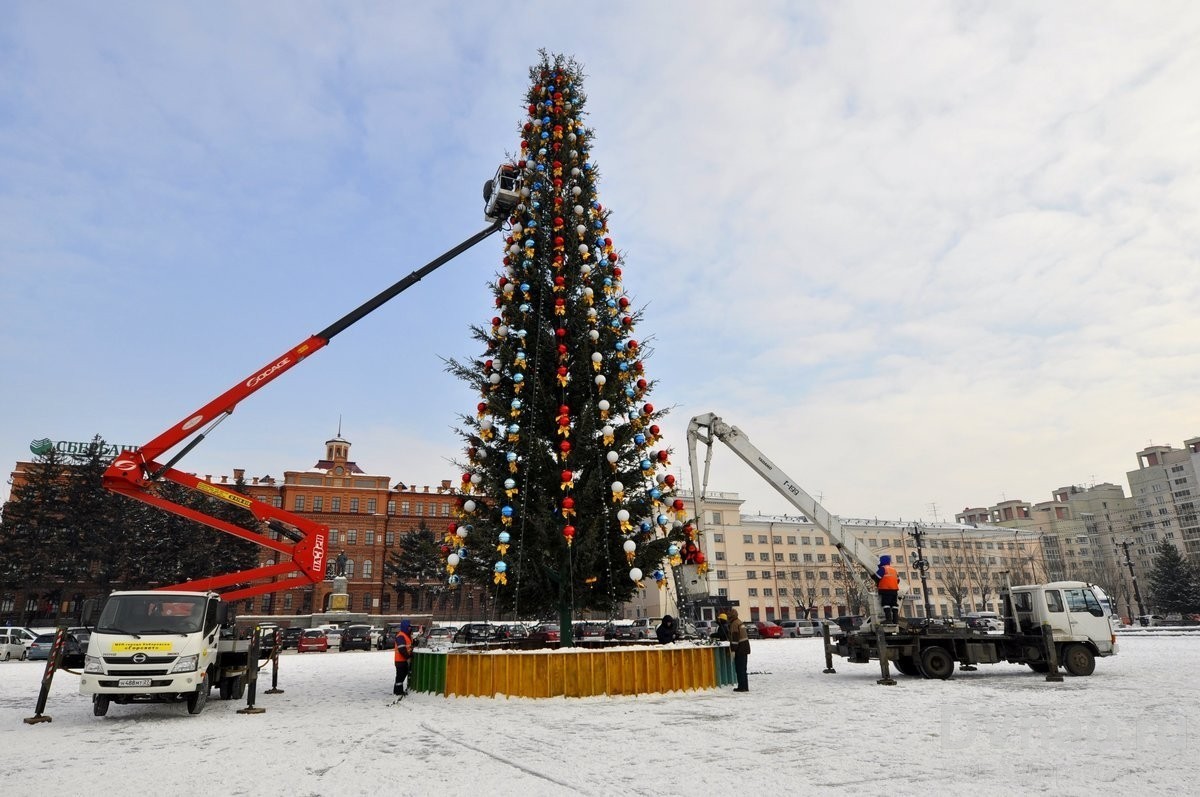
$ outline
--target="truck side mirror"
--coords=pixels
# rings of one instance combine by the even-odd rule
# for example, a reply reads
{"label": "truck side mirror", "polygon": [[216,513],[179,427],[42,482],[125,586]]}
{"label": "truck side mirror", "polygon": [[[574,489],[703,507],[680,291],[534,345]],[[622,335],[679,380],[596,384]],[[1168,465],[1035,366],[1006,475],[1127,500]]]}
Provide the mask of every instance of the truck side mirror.
{"label": "truck side mirror", "polygon": [[94,598],[90,598],[83,601],[80,610],[80,625],[87,627],[91,627],[93,623],[93,619],[96,614],[99,601]]}

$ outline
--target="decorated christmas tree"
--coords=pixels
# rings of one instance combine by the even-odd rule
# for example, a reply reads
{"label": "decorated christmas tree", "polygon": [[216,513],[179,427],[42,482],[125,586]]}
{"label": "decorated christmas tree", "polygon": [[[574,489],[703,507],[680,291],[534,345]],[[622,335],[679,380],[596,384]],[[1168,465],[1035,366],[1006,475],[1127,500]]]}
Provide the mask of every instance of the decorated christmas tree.
{"label": "decorated christmas tree", "polygon": [[471,327],[483,350],[476,360],[450,363],[450,370],[473,387],[478,399],[475,415],[463,415],[459,431],[466,443],[458,517],[445,533],[443,546],[451,585],[466,579],[488,583],[499,611],[523,618],[557,616],[564,644],[571,644],[570,621],[584,611],[609,613],[641,589],[665,586],[665,568],[683,554],[692,525],[684,523],[684,503],[674,496],[675,477],[668,472],[669,456],[657,424],[664,413],[648,401],[654,385],[643,369],[650,349],[635,333],[642,316],[625,289],[624,259],[611,238],[608,209],[599,200],[597,171],[590,155],[594,132],[583,123],[586,99],[581,68],[573,59],[541,53],[540,63],[532,68],[518,156],[513,159],[518,203],[510,214],[500,268],[493,286],[495,310],[489,324]]}

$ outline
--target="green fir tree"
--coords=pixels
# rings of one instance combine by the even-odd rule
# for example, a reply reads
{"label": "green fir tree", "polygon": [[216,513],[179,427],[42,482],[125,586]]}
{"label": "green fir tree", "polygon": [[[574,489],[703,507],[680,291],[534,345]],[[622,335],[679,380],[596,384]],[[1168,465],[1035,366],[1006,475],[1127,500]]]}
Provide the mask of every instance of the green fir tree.
{"label": "green fir tree", "polygon": [[1184,559],[1176,547],[1164,541],[1159,547],[1149,577],[1149,583],[1152,602],[1159,612],[1189,614],[1200,612],[1200,576],[1195,565]]}
{"label": "green fir tree", "polygon": [[484,353],[470,362],[451,361],[448,367],[480,396],[475,415],[463,415],[459,432],[467,444],[458,519],[443,537],[451,584],[463,578],[491,586],[499,611],[526,618],[557,616],[564,644],[571,644],[570,622],[584,611],[612,613],[639,590],[662,581],[669,551],[683,541],[682,502],[673,498],[674,477],[666,473],[669,457],[657,423],[665,413],[648,402],[654,385],[643,370],[650,347],[634,333],[642,317],[625,288],[624,259],[609,233],[610,210],[599,201],[597,168],[590,157],[594,131],[583,123],[586,101],[581,67],[573,59],[541,53],[541,62],[532,68],[516,169],[521,177],[520,202],[509,218],[500,272],[492,287],[496,314],[488,325],[471,328]]}

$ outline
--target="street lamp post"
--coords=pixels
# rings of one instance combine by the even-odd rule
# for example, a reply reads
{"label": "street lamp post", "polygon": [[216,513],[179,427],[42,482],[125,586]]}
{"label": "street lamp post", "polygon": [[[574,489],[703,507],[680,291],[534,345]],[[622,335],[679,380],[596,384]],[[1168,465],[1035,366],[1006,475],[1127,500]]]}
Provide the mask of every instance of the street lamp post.
{"label": "street lamp post", "polygon": [[1125,563],[1128,569],[1132,583],[1135,598],[1137,602],[1139,612],[1139,616],[1143,616],[1147,613],[1144,606],[1138,585],[1138,582],[1130,555],[1129,548],[1130,541],[1127,538],[1120,543],[1123,549],[1125,558]]}
{"label": "street lamp post", "polygon": [[922,541],[924,534],[919,525],[914,524],[913,529],[910,533],[915,542],[917,550],[914,558],[910,557],[912,565],[919,573],[922,589],[922,597],[925,609],[925,615],[927,619],[931,619],[933,615],[933,608],[930,600],[926,577],[929,566],[929,562],[923,555]]}

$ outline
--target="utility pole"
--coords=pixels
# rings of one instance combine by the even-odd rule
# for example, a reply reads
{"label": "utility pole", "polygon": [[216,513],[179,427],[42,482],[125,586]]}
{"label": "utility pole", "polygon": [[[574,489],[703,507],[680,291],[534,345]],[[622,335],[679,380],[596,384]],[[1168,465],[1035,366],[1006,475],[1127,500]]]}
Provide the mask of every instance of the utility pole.
{"label": "utility pole", "polygon": [[1125,563],[1128,569],[1132,583],[1135,597],[1138,605],[1139,615],[1144,615],[1147,613],[1144,607],[1132,561],[1129,552],[1129,540],[1125,539],[1119,544],[1123,547],[1125,558]]}
{"label": "utility pole", "polygon": [[912,566],[919,572],[922,589],[922,597],[925,609],[925,615],[928,620],[933,618],[933,609],[930,599],[927,585],[926,574],[929,568],[929,561],[924,557],[922,543],[924,533],[918,524],[914,524],[913,529],[910,534],[914,539],[917,550],[914,558],[910,557]]}

